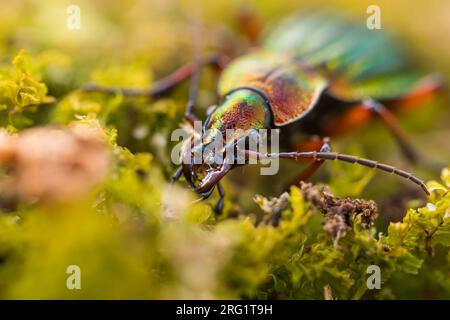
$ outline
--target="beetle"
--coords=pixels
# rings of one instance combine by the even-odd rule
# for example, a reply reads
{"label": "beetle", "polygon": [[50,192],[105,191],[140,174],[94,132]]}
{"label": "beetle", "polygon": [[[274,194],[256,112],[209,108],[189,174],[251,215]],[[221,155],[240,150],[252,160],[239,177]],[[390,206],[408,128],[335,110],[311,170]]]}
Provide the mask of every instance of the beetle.
{"label": "beetle", "polygon": [[[118,93],[130,97],[142,96],[157,97],[166,93],[176,85],[186,79],[191,78],[191,83],[185,117],[191,124],[199,119],[193,114],[201,66],[212,65],[220,68],[221,72],[217,87],[221,103],[210,112],[203,126],[203,131],[208,133],[198,148],[202,150],[218,138],[225,139],[225,130],[230,129],[240,130],[240,135],[223,142],[232,147],[258,129],[278,129],[288,135],[296,131],[306,133],[312,136],[335,137],[376,116],[389,130],[407,159],[415,163],[419,157],[392,112],[402,106],[420,103],[420,99],[438,90],[442,84],[438,76],[417,71],[408,56],[389,34],[368,30],[365,26],[335,14],[319,12],[289,17],[268,33],[259,47],[228,62],[221,55],[201,58],[197,49],[194,61],[155,83],[151,88],[143,90],[105,87],[93,83],[84,87],[84,91],[111,93]],[[429,192],[424,182],[409,172],[378,162],[349,155],[331,152],[328,139],[322,139],[312,147],[288,152],[264,153],[244,150],[246,156],[261,159],[280,158],[305,159],[313,161],[297,180],[304,180],[310,177],[325,160],[338,160],[378,169],[406,178],[421,187],[425,193]],[[217,187],[220,198],[215,207],[216,212],[222,212],[224,193],[220,181],[229,171],[238,166],[233,163],[194,164],[192,160],[194,147],[192,140],[181,152],[185,160],[172,177],[172,183],[183,175],[194,190],[206,200]]]}

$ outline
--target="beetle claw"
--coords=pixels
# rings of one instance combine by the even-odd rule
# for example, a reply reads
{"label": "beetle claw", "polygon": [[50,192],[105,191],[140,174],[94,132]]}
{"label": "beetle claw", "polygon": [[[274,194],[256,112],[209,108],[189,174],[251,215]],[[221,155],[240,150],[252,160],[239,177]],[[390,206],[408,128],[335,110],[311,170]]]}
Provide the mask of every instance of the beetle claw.
{"label": "beetle claw", "polygon": [[214,207],[214,212],[217,214],[215,215],[220,215],[222,213],[224,205],[224,200],[222,197],[221,200],[220,198]]}

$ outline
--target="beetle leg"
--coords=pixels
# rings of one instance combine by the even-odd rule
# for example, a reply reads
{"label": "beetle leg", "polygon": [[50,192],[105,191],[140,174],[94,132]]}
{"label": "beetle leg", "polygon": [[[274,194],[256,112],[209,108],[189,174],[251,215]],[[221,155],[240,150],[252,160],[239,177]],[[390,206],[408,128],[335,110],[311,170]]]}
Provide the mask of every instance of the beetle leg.
{"label": "beetle leg", "polygon": [[271,225],[274,227],[278,227],[281,219],[282,217],[282,211],[284,210],[277,209],[273,214],[272,218],[270,220]]}
{"label": "beetle leg", "polygon": [[183,170],[182,166],[180,166],[174,174],[171,179],[169,186],[170,187],[177,181],[178,181],[182,174]]}
{"label": "beetle leg", "polygon": [[[321,166],[324,162],[324,161],[325,160],[317,159],[305,169],[298,178],[298,182],[301,181],[305,181],[309,179]],[[319,152],[329,152],[331,151],[331,147],[328,143],[324,143],[320,149]]]}
{"label": "beetle leg", "polygon": [[405,157],[412,163],[416,163],[419,158],[419,154],[418,153],[409,140],[406,134],[402,129],[397,120],[394,114],[388,110],[385,106],[378,102],[369,98],[362,101],[362,107],[366,108],[371,111],[371,113],[379,117],[382,121],[385,126],[389,129],[396,141]]}
{"label": "beetle leg", "polygon": [[[324,162],[324,160],[318,160],[316,159],[296,177],[296,179],[291,183],[288,185],[295,185],[299,184],[300,181],[305,181],[309,179],[321,166]],[[309,151],[331,152],[331,148],[329,144],[329,138],[323,138],[321,147],[313,150],[307,150]]]}
{"label": "beetle leg", "polygon": [[442,90],[444,85],[443,80],[440,75],[436,74],[429,74],[423,78],[412,92],[401,98],[394,101],[393,106],[396,111],[411,111],[419,108],[428,104],[424,103],[434,98],[435,94]]}
{"label": "beetle leg", "polygon": [[189,93],[188,100],[186,104],[185,116],[186,120],[194,127],[194,121],[200,120],[193,114],[193,110],[197,99],[199,88],[200,79],[201,63],[200,54],[201,50],[201,46],[198,25],[194,24],[198,28],[195,28],[194,37],[193,36],[194,47],[193,68],[192,75],[190,81]]}
{"label": "beetle leg", "polygon": [[[87,84],[82,87],[82,90],[86,92],[96,92],[108,94],[120,94],[126,97],[142,97],[157,98],[167,94],[178,85],[191,77],[195,70],[195,62],[190,62],[179,68],[165,77],[153,83],[152,87],[145,89],[139,89],[116,87],[111,87],[94,84]],[[201,60],[201,67],[207,66],[211,66],[219,71],[222,70],[225,65],[228,58],[221,54],[215,54],[210,56],[206,57]]]}
{"label": "beetle leg", "polygon": [[394,114],[382,104],[370,98],[367,98],[357,105],[351,106],[348,111],[328,125],[328,130],[326,133],[331,136],[336,136],[344,133],[352,128],[359,127],[368,122],[374,116],[378,117],[387,128],[388,128],[406,159],[413,163],[417,162],[419,158],[419,154],[412,145],[407,136],[399,124]]}
{"label": "beetle leg", "polygon": [[223,187],[220,182],[218,183],[217,184],[217,188],[219,195],[219,199],[214,207],[214,212],[217,214],[215,215],[219,215],[222,213],[224,204],[224,199],[225,195]]}
{"label": "beetle leg", "polygon": [[169,185],[166,190],[166,194],[169,194],[172,189],[173,186],[175,182],[179,180],[183,172],[182,167],[183,166],[180,166],[173,175],[169,184]]}
{"label": "beetle leg", "polygon": [[173,184],[177,181],[178,181],[182,174],[182,167],[180,166],[173,175],[170,182],[168,187],[166,188],[163,199],[163,207],[166,212],[168,208],[166,201],[166,199],[169,199],[171,190],[172,190]]}

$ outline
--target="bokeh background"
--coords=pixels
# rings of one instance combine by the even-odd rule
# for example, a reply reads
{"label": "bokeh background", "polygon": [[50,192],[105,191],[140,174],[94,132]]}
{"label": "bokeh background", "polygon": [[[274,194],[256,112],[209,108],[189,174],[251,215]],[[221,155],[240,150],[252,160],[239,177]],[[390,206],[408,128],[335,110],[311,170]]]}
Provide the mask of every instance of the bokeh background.
{"label": "bokeh background", "polygon": [[[426,236],[415,234],[411,240],[416,246],[377,238],[377,232],[387,233],[390,222],[401,221],[409,208],[426,207],[427,199],[410,183],[366,169],[337,163],[327,164],[313,181],[327,184],[336,197],[358,197],[375,200],[380,210],[374,228],[362,235],[350,231],[344,251],[323,234],[320,212],[311,218],[309,205],[297,191],[292,194],[285,227],[254,226],[267,215],[254,195],[279,196],[294,172],[301,172],[301,165],[285,161],[278,176],[260,177],[258,168],[237,169],[224,181],[227,197],[224,216],[214,217],[209,203],[189,205],[194,196],[181,182],[168,197],[173,211],[169,219],[162,210],[163,193],[175,168],[170,159],[170,133],[181,124],[189,84],[183,84],[169,96],[155,101],[83,93],[78,89],[86,83],[143,88],[192,59],[194,23],[200,28],[203,54],[218,52],[238,54],[257,44],[250,31],[268,29],[289,14],[314,8],[338,10],[365,24],[367,6],[375,4],[381,7],[382,30],[396,34],[421,69],[439,73],[450,84],[450,1],[413,1],[180,1],[116,1],[0,0],[0,37],[1,125],[8,136],[21,135],[23,131],[35,127],[88,125],[97,129],[106,140],[111,159],[109,169],[100,161],[105,151],[71,129],[68,140],[54,140],[52,132],[34,133],[32,144],[18,144],[25,157],[44,167],[43,171],[17,178],[13,174],[27,170],[19,166],[2,171],[0,226],[0,298],[323,298],[323,287],[330,284],[336,298],[450,298],[449,252],[436,240],[437,250],[430,255]],[[334,150],[361,155],[406,168],[427,180],[440,180],[441,170],[450,162],[450,119],[448,87],[444,86],[441,94],[421,108],[398,116],[415,145],[434,163],[414,166],[404,161],[387,131],[376,122],[332,143]],[[200,117],[209,106],[217,103],[214,72],[206,69],[202,73],[198,105]],[[87,170],[89,179],[69,170],[51,170],[59,164],[34,156],[39,154],[72,154]],[[365,268],[372,260],[387,264],[381,291],[369,292],[364,289]],[[82,273],[82,290],[67,290],[67,265],[79,265]],[[71,3],[81,8],[81,29],[69,30],[66,26]],[[12,80],[32,99],[15,101],[8,92],[12,87]],[[391,254],[379,253],[385,241],[398,250]],[[70,149],[72,138],[83,143],[79,149]],[[317,248],[317,256],[302,256],[311,247]],[[50,183],[44,174],[62,176]],[[442,205],[439,212],[445,217],[449,208]],[[24,83],[24,74],[36,82]],[[109,171],[99,178],[91,173]],[[367,250],[359,256],[347,253]],[[441,192],[433,201],[443,201]]]}

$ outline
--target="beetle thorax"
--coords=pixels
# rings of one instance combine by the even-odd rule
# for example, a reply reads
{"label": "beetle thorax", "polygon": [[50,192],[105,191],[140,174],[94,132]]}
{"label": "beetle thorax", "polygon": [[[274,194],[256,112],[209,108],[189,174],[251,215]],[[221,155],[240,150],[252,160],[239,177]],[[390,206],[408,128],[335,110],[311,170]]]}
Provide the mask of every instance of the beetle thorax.
{"label": "beetle thorax", "polygon": [[269,109],[261,95],[248,89],[238,89],[227,95],[223,103],[214,110],[205,124],[205,128],[212,135],[222,134],[224,138],[227,131],[231,131],[231,139],[237,140],[251,131],[267,128],[271,121]]}

